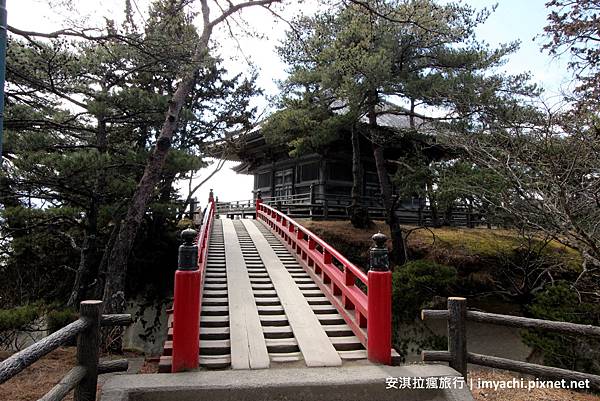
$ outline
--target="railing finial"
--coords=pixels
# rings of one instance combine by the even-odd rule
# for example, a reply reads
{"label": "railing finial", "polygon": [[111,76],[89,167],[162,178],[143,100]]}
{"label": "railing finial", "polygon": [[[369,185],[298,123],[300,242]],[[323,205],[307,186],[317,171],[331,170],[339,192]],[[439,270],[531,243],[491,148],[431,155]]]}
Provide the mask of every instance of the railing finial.
{"label": "railing finial", "polygon": [[197,235],[196,230],[189,228],[181,231],[181,237],[184,242],[179,248],[178,263],[178,270],[197,270],[197,246],[193,242]]}
{"label": "railing finial", "polygon": [[379,231],[378,233],[373,235],[372,239],[375,245],[370,248],[369,253],[370,270],[379,271],[390,271],[389,262],[388,250],[386,246],[387,236]]}
{"label": "railing finial", "polygon": [[208,201],[211,202],[214,200],[214,196],[213,189],[210,189]]}

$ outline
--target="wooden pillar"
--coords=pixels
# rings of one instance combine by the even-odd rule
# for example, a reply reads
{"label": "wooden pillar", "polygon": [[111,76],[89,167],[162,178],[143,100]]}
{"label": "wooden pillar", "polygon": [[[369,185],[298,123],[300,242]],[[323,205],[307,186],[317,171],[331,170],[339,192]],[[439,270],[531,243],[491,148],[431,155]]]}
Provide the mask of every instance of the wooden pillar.
{"label": "wooden pillar", "polygon": [[467,355],[466,332],[466,299],[459,297],[450,297],[448,300],[448,350],[451,356],[450,366],[456,370],[465,378],[467,377]]}
{"label": "wooden pillar", "polygon": [[271,195],[270,193],[271,198],[274,198],[275,196],[275,163],[273,160],[271,170]]}
{"label": "wooden pillar", "polygon": [[311,218],[313,217],[314,213],[314,206],[313,206],[315,202],[315,192],[314,183],[311,183],[310,185],[309,192],[310,190],[309,197],[309,205],[310,203],[309,210],[309,214]]}
{"label": "wooden pillar", "polygon": [[90,325],[87,329],[78,335],[77,342],[77,364],[85,368],[86,374],[75,388],[74,397],[74,401],[93,401],[96,399],[98,368],[99,352],[100,326],[100,321],[102,309],[102,301],[96,300],[90,300],[80,302],[80,317],[89,321]]}

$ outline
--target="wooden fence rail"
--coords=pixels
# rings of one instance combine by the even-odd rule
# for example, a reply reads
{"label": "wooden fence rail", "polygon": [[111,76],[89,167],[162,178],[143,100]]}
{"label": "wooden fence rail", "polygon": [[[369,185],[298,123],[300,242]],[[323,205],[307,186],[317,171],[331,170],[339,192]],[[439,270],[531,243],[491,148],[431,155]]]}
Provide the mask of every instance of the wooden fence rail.
{"label": "wooden fence rail", "polygon": [[430,361],[449,362],[449,365],[458,371],[466,378],[467,374],[467,363],[523,373],[546,378],[561,379],[583,381],[589,381],[590,388],[600,389],[600,376],[596,375],[502,358],[468,352],[467,347],[467,335],[466,322],[470,321],[526,329],[534,329],[566,334],[600,338],[600,327],[563,322],[552,321],[473,311],[467,311],[466,298],[450,297],[448,301],[448,310],[422,310],[421,315],[422,320],[444,319],[448,321],[448,351],[422,351],[422,361]]}
{"label": "wooden fence rail", "polygon": [[[344,195],[329,194],[326,196],[316,195],[312,189],[310,193],[305,193],[281,196],[261,197],[259,190],[256,194],[264,204],[271,206],[289,216],[299,218],[341,218],[346,219],[350,217],[350,207],[352,203],[351,197]],[[465,206],[453,208],[449,213],[440,211],[438,217],[434,219],[434,214],[430,207],[424,205],[419,208],[414,208],[398,206],[395,210],[396,217],[400,224],[424,226],[430,226],[447,225],[472,228],[485,225],[491,227],[480,212]],[[239,216],[243,217],[255,215],[254,206],[255,200],[247,199],[237,201],[216,203],[216,214],[231,217]],[[362,204],[368,208],[371,219],[381,219],[385,218],[386,213],[380,198],[376,197],[362,197]]]}
{"label": "wooden fence rail", "polygon": [[96,397],[97,381],[98,374],[122,371],[128,370],[128,361],[124,359],[99,362],[100,326],[126,326],[132,323],[131,314],[101,315],[102,301],[89,300],[80,302],[80,318],[74,322],[53,333],[36,343],[0,362],[0,384],[5,382],[49,353],[76,337],[77,337],[77,365],[66,374],[61,381],[38,401],[61,401],[70,391],[74,390],[74,401],[94,401]]}

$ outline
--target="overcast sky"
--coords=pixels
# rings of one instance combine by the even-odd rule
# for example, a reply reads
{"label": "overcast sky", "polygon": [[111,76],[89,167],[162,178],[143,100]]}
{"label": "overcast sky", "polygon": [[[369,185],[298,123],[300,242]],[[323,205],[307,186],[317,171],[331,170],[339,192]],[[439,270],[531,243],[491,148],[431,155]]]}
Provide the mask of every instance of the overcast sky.
{"label": "overcast sky", "polygon": [[[545,0],[497,0],[498,6],[495,13],[477,31],[479,39],[487,42],[492,45],[518,40],[522,42],[521,49],[510,58],[504,69],[513,74],[528,71],[532,73],[533,81],[544,87],[548,98],[557,98],[562,90],[568,86],[569,80],[565,60],[556,60],[539,51],[544,39],[532,40],[541,34],[546,23],[547,11],[544,6]],[[216,47],[226,60],[228,69],[237,72],[247,70],[248,62],[252,63],[259,72],[258,85],[265,90],[266,95],[273,95],[277,93],[276,81],[285,78],[285,67],[278,58],[275,52],[275,45],[283,36],[286,27],[284,23],[276,23],[271,15],[261,10],[249,10],[244,12],[243,16],[252,29],[264,35],[264,38],[244,38],[239,41],[239,46],[222,33],[217,36]],[[51,10],[46,0],[9,0],[7,7],[9,24],[20,29],[47,32],[61,28],[66,18],[74,14],[59,9]],[[251,198],[252,176],[238,176],[230,170],[232,163],[227,163],[225,167],[208,182],[196,195],[203,203],[207,196],[209,188],[213,187],[220,200],[238,200]],[[70,3],[74,5],[81,16],[87,16],[90,21],[100,21],[103,16],[120,20],[124,2],[123,0],[85,1],[69,0],[53,0],[57,3]],[[481,0],[463,0],[463,2],[478,8],[494,5],[495,1]],[[146,0],[135,0],[140,15],[144,15]],[[301,11],[297,6],[285,9],[284,14],[288,17]],[[269,103],[264,98],[256,100],[256,104],[262,111]],[[305,3],[301,8],[305,13],[312,8]],[[201,177],[208,172],[200,171],[197,175]]]}

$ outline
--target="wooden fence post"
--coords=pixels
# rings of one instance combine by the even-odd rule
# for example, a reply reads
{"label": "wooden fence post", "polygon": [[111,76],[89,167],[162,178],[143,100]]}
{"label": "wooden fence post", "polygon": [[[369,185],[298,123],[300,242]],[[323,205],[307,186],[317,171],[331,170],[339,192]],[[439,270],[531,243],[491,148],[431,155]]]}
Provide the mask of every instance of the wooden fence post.
{"label": "wooden fence post", "polygon": [[99,352],[100,324],[102,301],[96,300],[89,300],[80,302],[80,317],[90,321],[90,326],[84,331],[78,335],[77,342],[77,363],[85,368],[86,374],[75,388],[74,397],[74,401],[96,401]]}
{"label": "wooden fence post", "polygon": [[466,379],[467,375],[467,365],[466,322],[466,299],[461,297],[448,297],[448,350],[451,356],[450,366],[456,370]]}

